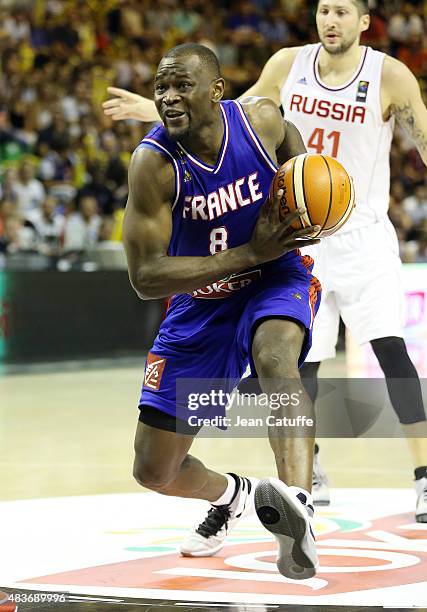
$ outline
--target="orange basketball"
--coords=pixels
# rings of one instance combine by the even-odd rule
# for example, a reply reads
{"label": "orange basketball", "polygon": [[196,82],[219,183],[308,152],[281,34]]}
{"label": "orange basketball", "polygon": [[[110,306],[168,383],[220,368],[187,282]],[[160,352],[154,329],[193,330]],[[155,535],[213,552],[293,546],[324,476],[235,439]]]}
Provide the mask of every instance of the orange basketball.
{"label": "orange basketball", "polygon": [[321,227],[318,237],[328,236],[340,229],[349,218],[355,205],[353,181],[341,163],[335,159],[326,155],[312,154],[301,154],[289,160],[279,168],[273,180],[270,191],[270,196],[280,189],[284,190],[280,203],[280,217],[282,221],[286,214],[294,212],[299,208],[304,209],[305,213],[296,221],[292,223],[292,228],[297,229],[317,225]]}

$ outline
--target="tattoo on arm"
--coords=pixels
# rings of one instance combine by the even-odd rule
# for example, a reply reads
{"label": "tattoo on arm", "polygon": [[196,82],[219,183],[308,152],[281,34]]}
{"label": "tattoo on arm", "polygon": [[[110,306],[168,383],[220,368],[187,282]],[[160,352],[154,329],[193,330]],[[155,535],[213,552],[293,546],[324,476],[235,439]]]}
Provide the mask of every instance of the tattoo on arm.
{"label": "tattoo on arm", "polygon": [[401,105],[393,105],[392,110],[399,122],[413,140],[421,154],[427,154],[427,137],[424,131],[417,124],[411,103],[405,103]]}

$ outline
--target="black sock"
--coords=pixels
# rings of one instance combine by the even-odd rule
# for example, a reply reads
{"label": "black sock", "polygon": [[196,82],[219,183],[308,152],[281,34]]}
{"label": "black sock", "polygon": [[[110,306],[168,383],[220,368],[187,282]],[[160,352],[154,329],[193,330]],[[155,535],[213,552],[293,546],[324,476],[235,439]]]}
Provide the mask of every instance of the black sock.
{"label": "black sock", "polygon": [[418,466],[414,471],[415,476],[415,480],[419,480],[425,477],[427,477],[427,466]]}
{"label": "black sock", "polygon": [[319,453],[319,447],[317,443],[315,443],[314,449],[314,453],[315,455]]}

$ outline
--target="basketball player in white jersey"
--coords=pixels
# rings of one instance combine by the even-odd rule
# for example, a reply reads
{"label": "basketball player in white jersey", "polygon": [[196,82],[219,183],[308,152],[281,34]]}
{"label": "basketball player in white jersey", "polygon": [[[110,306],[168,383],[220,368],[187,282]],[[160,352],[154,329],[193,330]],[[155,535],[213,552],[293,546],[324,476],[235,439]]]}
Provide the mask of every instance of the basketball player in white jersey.
{"label": "basketball player in white jersey", "polygon": [[[267,96],[283,107],[286,118],[296,124],[304,139],[308,152],[332,155],[342,162],[354,179],[357,203],[351,219],[336,235],[326,238],[311,253],[315,258],[315,273],[322,282],[323,298],[314,328],[313,345],[304,368],[313,397],[316,393],[318,369],[321,361],[335,356],[340,315],[359,344],[370,342],[384,372],[392,404],[407,435],[414,461],[417,498],[416,517],[418,522],[427,522],[427,426],[418,375],[408,355],[403,338],[403,294],[400,278],[401,270],[396,233],[387,216],[390,178],[389,157],[395,118],[401,124],[415,144],[423,160],[427,165],[427,113],[416,78],[405,65],[389,56],[360,45],[360,35],[369,28],[369,12],[366,0],[319,0],[316,18],[320,43],[279,50],[266,64],[259,79],[243,96]],[[104,111],[115,119],[135,118],[144,121],[159,120],[153,102],[121,89],[109,88],[115,98],[104,103]],[[329,503],[329,494],[317,455],[313,479],[313,496],[318,502]],[[403,387],[395,379],[407,379]]]}

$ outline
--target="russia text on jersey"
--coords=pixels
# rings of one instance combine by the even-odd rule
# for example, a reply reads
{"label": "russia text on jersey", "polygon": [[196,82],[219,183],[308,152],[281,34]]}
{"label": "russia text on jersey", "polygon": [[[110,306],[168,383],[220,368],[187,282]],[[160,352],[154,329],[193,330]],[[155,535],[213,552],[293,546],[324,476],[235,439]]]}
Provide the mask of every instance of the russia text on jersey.
{"label": "russia text on jersey", "polygon": [[366,107],[358,105],[356,106],[349,103],[334,102],[315,98],[311,100],[309,97],[296,94],[293,93],[290,104],[290,111],[301,112],[308,115],[315,115],[322,118],[328,118],[340,121],[363,124],[365,121]]}

